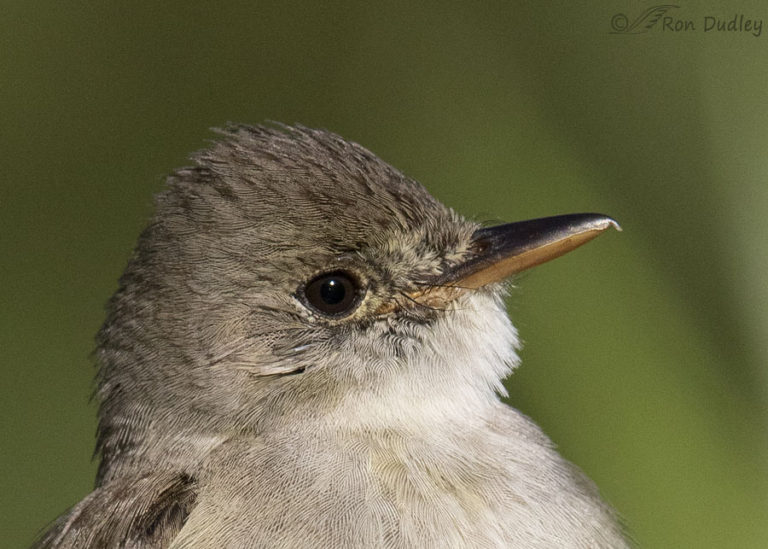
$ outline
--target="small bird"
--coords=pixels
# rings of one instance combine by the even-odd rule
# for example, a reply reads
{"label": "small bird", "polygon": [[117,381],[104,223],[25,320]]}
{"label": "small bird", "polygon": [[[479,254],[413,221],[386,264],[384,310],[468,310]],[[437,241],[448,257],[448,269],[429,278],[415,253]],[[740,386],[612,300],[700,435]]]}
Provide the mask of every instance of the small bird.
{"label": "small bird", "polygon": [[566,253],[617,223],[600,214],[572,214],[489,227],[467,220],[437,201],[421,186],[363,148],[332,133],[299,126],[229,126],[210,148],[193,156],[194,165],[172,173],[156,201],[156,213],[140,237],[97,337],[99,420],[97,450],[100,460],[95,489],[54,523],[36,542],[36,548],[621,548],[629,546],[615,514],[584,475],[562,457],[532,420],[502,402],[504,380],[518,364],[518,338],[503,303],[508,276]]}

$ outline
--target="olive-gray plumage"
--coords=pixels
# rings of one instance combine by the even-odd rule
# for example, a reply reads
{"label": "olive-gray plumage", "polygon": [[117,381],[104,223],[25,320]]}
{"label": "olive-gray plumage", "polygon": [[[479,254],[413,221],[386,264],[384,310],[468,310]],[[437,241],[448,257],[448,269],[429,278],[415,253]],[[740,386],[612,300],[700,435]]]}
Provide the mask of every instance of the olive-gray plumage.
{"label": "olive-gray plumage", "polygon": [[55,522],[39,541],[38,547],[232,547],[300,548],[305,547],[578,547],[619,548],[627,546],[612,512],[600,499],[590,481],[557,454],[547,437],[526,417],[500,402],[501,381],[517,365],[517,336],[504,311],[501,284],[495,283],[445,299],[444,307],[413,298],[443,274],[480,252],[473,236],[479,227],[436,201],[423,188],[364,149],[328,132],[298,127],[235,127],[228,128],[211,148],[194,156],[194,166],[173,173],[157,201],[157,212],[139,240],[98,336],[99,466],[96,490]]}

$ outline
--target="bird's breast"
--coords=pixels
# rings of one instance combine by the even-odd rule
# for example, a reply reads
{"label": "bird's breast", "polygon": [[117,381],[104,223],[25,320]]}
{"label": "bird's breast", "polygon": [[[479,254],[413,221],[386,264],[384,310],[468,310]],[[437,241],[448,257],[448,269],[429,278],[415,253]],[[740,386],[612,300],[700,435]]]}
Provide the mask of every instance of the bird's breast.
{"label": "bird's breast", "polygon": [[418,434],[396,429],[349,432],[325,431],[275,434],[265,437],[228,441],[212,457],[201,482],[198,507],[192,512],[176,546],[218,546],[237,547],[237,540],[258,538],[260,547],[507,547],[514,535],[509,526],[530,512],[521,483],[510,473],[510,443],[503,434],[478,424],[467,430],[455,426]]}

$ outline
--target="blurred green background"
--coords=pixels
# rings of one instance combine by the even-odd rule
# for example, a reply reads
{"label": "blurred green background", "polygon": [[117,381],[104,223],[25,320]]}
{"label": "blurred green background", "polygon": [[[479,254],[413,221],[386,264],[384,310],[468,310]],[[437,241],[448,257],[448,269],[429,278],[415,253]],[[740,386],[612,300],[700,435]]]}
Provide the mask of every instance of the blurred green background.
{"label": "blurred green background", "polygon": [[[361,143],[425,185],[435,196],[464,214],[488,221],[515,220],[569,212],[598,211],[614,215],[625,228],[524,276],[509,301],[510,312],[524,339],[523,366],[508,382],[512,403],[536,419],[570,459],[582,466],[621,513],[640,546],[651,548],[768,548],[768,286],[763,282],[768,265],[768,7],[764,2],[685,3],[667,14],[696,22],[695,31],[673,33],[658,25],[641,34],[611,34],[611,17],[624,12],[630,21],[654,4],[622,0],[591,2],[588,8],[573,2],[420,3],[290,2],[41,2],[3,2],[0,31],[0,348],[3,371],[0,393],[0,534],[6,547],[25,547],[40,528],[86,494],[92,486],[95,406],[88,402],[94,371],[89,355],[104,309],[165,176],[213,136],[207,129],[230,121],[255,123],[271,120],[328,128]],[[729,20],[736,14],[767,21],[763,33],[703,31],[705,15]]]}

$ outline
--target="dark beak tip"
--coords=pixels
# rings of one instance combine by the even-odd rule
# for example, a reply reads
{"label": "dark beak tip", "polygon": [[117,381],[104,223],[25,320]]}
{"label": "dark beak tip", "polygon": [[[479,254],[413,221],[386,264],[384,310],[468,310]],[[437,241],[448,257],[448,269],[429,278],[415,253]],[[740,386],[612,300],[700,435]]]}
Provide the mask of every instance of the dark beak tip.
{"label": "dark beak tip", "polygon": [[621,233],[623,230],[618,221],[611,217],[603,214],[590,213],[588,214],[574,214],[575,216],[582,217],[585,228],[591,227],[598,230],[605,230],[612,227]]}

